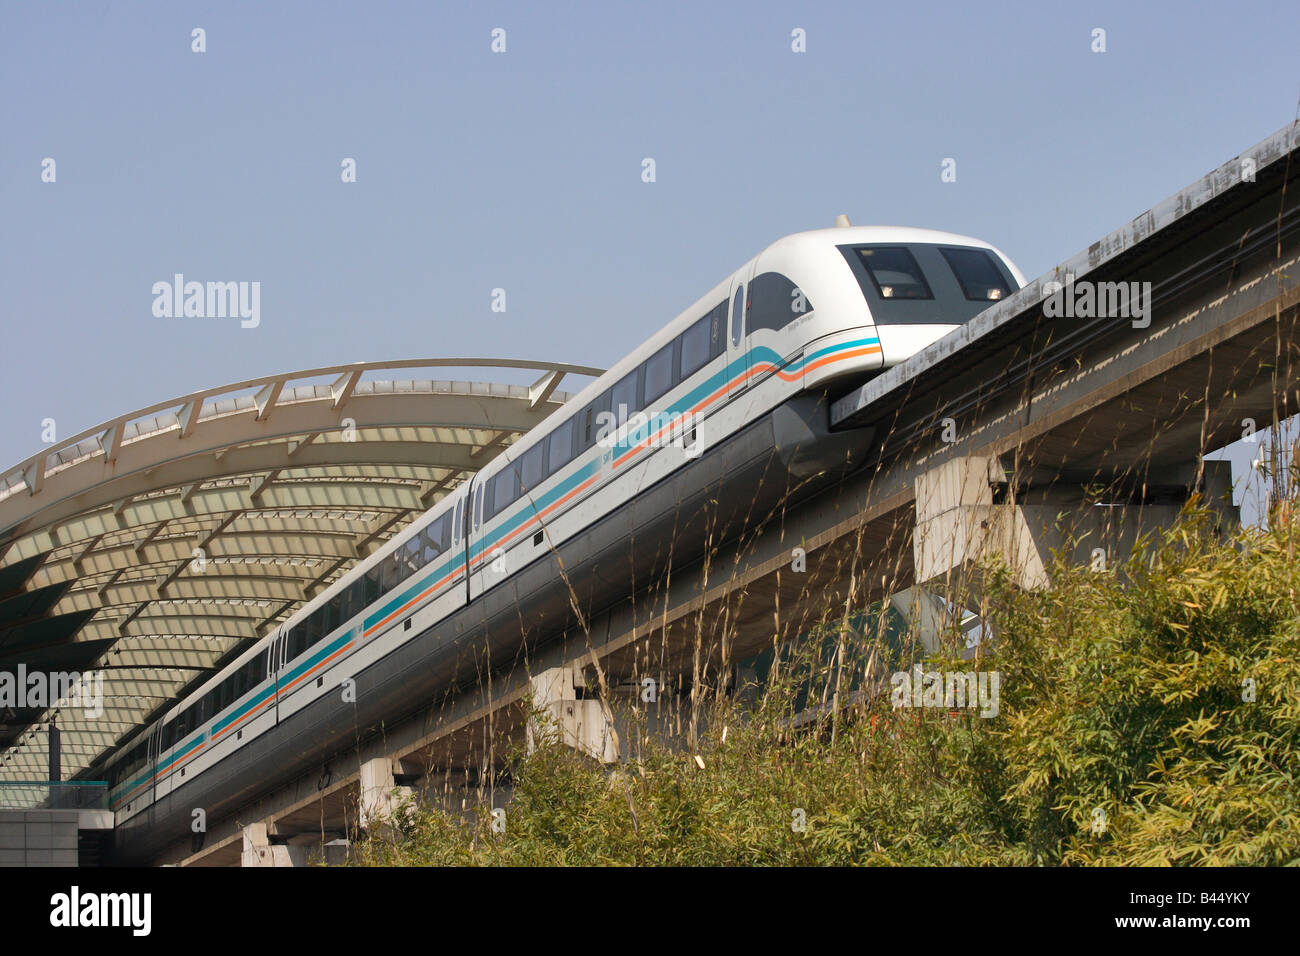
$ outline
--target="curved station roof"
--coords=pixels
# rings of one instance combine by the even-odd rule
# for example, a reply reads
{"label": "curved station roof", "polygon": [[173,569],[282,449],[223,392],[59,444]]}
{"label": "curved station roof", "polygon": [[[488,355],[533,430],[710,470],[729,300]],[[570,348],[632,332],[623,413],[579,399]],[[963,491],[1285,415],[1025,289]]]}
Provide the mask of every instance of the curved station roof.
{"label": "curved station roof", "polygon": [[[0,476],[0,671],[103,672],[103,711],[0,705],[0,780],[48,780],[47,733],[51,720],[60,728],[62,776],[68,780],[94,765],[222,661],[263,636],[570,397],[557,389],[565,375],[596,376],[603,370],[556,363],[470,358],[408,360],[313,369],[207,389],[121,416],[46,449]],[[451,368],[526,370],[540,376],[529,386],[396,377],[400,371]]]}

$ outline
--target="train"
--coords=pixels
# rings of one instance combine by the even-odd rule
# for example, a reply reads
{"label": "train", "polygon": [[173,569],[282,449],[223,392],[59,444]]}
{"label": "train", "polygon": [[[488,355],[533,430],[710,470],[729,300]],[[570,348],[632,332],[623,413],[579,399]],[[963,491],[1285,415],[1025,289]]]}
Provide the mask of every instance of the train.
{"label": "train", "polygon": [[327,766],[383,721],[391,723],[551,640],[627,595],[631,587],[699,559],[707,546],[742,535],[783,504],[814,492],[862,456],[862,436],[830,430],[828,408],[832,396],[909,357],[1026,284],[1022,272],[995,246],[969,237],[920,228],[848,225],[842,216],[834,227],[791,234],[768,245],[409,525],[116,750],[104,765],[115,822],[114,861],[145,864],[174,843],[191,840],[195,810],[214,821],[288,781]]}

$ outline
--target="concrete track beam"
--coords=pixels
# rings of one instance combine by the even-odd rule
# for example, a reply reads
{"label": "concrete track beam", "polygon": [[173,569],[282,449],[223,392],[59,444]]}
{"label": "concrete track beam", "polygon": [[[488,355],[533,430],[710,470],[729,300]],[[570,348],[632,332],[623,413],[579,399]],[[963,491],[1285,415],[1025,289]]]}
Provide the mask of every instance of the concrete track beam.
{"label": "concrete track beam", "polygon": [[1019,486],[995,457],[956,457],[918,476],[915,481],[916,523],[913,544],[916,583],[937,586],[941,580],[948,593],[970,588],[977,564],[998,557],[1009,567],[1017,584],[1025,588],[1047,587],[1054,553],[1099,571],[1127,557],[1141,537],[1172,525],[1194,489],[1225,530],[1239,521],[1237,510],[1231,503],[1231,465],[1224,461],[1204,461],[1201,469],[1165,468],[1163,473],[1147,473],[1138,487],[1113,487],[1100,491],[1056,482],[1048,486]]}

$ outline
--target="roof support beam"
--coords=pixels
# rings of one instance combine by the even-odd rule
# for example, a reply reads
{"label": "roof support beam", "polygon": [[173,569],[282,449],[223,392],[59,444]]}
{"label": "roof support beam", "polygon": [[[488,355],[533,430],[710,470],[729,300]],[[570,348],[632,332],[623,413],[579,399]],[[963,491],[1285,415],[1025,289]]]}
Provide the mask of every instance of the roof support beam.
{"label": "roof support beam", "polygon": [[318,438],[321,432],[316,431],[306,434],[302,439],[290,441],[287,448],[286,457],[291,458],[302,449],[311,444]]}
{"label": "roof support beam", "polygon": [[422,505],[426,503],[438,492],[446,488],[454,481],[462,476],[462,472],[453,469],[448,475],[436,482],[429,483],[419,492],[419,499]]}
{"label": "roof support beam", "polygon": [[85,559],[95,548],[105,535],[101,533],[89,539],[80,549],[72,560],[72,564],[78,575],[84,573],[83,568],[83,563]]}
{"label": "roof support beam", "polygon": [[333,401],[333,409],[340,409],[352,395],[362,375],[362,369],[343,373],[331,386],[331,393]]}
{"label": "roof support beam", "polygon": [[120,634],[126,634],[126,629],[131,622],[141,614],[151,601],[144,601],[139,604],[118,623],[118,628]]}
{"label": "roof support beam", "polygon": [[40,454],[23,470],[23,477],[28,489],[29,495],[35,495],[40,493],[44,485],[47,454]]}
{"label": "roof support beam", "polygon": [[257,408],[257,414],[254,420],[258,422],[266,421],[277,402],[284,384],[284,380],[280,379],[266,385],[256,393],[254,401]]}
{"label": "roof support beam", "polygon": [[144,537],[133,546],[137,557],[141,555],[144,549],[163,529],[171,519],[168,518],[158,522],[151,529]]}
{"label": "roof support beam", "polygon": [[119,419],[110,426],[106,431],[102,433],[99,440],[105,456],[105,463],[111,465],[116,463],[122,444],[122,438],[125,422]]}
{"label": "roof support beam", "polygon": [[[214,526],[205,536],[200,539],[196,549],[206,553],[209,545],[218,535],[244,512],[236,511],[228,515]],[[157,586],[158,595],[162,596],[170,585],[182,572],[192,564],[194,559],[192,558],[180,562],[166,575],[159,580]]]}
{"label": "roof support beam", "polygon": [[282,469],[277,469],[272,470],[264,475],[256,477],[250,482],[250,499],[255,502],[259,500],[261,496],[271,483],[280,473]]}
{"label": "roof support beam", "polygon": [[502,447],[500,443],[513,433],[509,431],[498,431],[480,447],[470,453],[470,459],[477,459],[485,453],[492,449]]}
{"label": "roof support beam", "polygon": [[530,409],[534,409],[539,405],[549,399],[556,389],[566,373],[561,370],[557,370],[546,373],[534,382],[529,388]]}
{"label": "roof support beam", "polygon": [[183,405],[179,413],[180,427],[179,437],[183,439],[188,438],[193,432],[202,409],[203,400],[200,396]]}
{"label": "roof support beam", "polygon": [[202,549],[206,552],[210,543],[224,531],[245,512],[238,510],[230,513],[225,516],[213,526],[211,530],[199,541],[198,547]]}
{"label": "roof support beam", "polygon": [[102,604],[105,592],[116,583],[118,579],[122,576],[124,570],[117,570],[110,577],[97,587],[96,592]]}
{"label": "roof support beam", "polygon": [[264,637],[269,629],[283,616],[288,614],[300,602],[292,601],[284,601],[277,609],[257,623],[254,628],[258,635]]}
{"label": "roof support beam", "polygon": [[410,513],[403,511],[395,514],[359,541],[355,545],[358,556],[363,558],[369,556],[372,544],[379,540],[383,534],[406,519]]}

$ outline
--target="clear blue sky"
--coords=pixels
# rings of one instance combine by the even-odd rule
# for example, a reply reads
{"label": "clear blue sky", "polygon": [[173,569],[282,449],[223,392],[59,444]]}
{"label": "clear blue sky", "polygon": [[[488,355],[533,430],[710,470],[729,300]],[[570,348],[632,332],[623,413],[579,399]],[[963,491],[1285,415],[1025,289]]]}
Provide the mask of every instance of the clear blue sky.
{"label": "clear blue sky", "polygon": [[[0,468],[36,452],[44,417],[65,437],[118,414],[205,386],[317,365],[423,356],[500,355],[608,366],[772,239],[849,214],[855,223],[909,224],[972,234],[996,243],[1032,278],[1294,119],[1300,83],[1297,3],[731,3],[727,4],[5,3],[0,8],[0,279],[7,348]],[[155,318],[151,286],[179,271],[192,279],[261,282],[261,326],[242,330],[235,319]],[[356,158],[358,182],[340,182],[342,158]],[[507,289],[507,313],[489,311],[494,287]],[[957,159],[957,183],[940,182],[943,158]],[[507,53],[490,52],[492,28],[506,29]],[[1107,53],[1090,52],[1094,27],[1106,29]],[[57,183],[40,182],[44,157],[56,159]],[[642,158],[656,159],[657,182],[641,182]],[[793,28],[806,30],[807,53],[791,53]],[[191,53],[192,28],[205,29],[207,52]]]}

